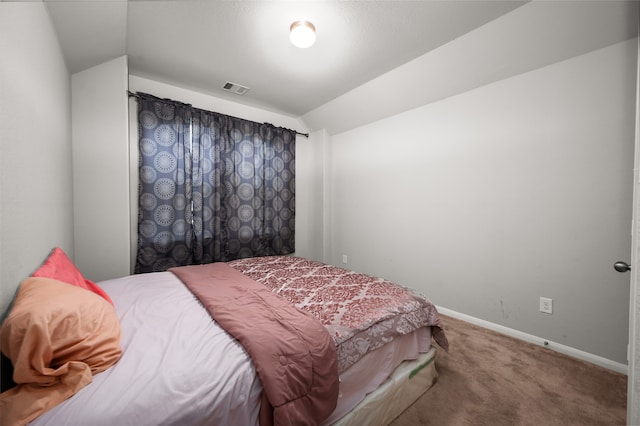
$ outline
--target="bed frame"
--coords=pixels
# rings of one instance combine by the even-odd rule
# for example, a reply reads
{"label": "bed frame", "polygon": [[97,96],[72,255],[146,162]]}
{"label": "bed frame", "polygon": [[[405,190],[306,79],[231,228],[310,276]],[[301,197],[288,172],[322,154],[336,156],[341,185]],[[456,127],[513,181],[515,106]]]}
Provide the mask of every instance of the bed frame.
{"label": "bed frame", "polygon": [[435,366],[436,349],[433,345],[428,352],[420,354],[418,360],[404,361],[378,389],[371,393],[349,413],[333,424],[339,426],[382,425],[388,425],[427,391],[437,381],[438,375]]}

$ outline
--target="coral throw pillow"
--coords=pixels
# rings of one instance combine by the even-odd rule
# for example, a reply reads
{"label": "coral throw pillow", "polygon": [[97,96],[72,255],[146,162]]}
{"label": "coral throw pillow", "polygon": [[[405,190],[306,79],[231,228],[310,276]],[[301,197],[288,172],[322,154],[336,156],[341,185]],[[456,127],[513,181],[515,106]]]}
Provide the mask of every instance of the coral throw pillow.
{"label": "coral throw pillow", "polygon": [[121,345],[121,328],[115,309],[101,297],[78,287],[54,279],[39,277],[29,277],[21,283],[11,311],[0,329],[0,349],[11,361],[14,368],[13,376],[16,386],[0,394],[0,423],[7,426],[25,425],[39,415],[67,399],[92,382],[94,375],[109,368],[119,360],[122,354]]}
{"label": "coral throw pillow", "polygon": [[84,278],[82,274],[76,267],[66,254],[60,247],[56,247],[45,261],[32,275],[34,277],[41,277],[50,278],[70,284],[93,292],[101,296],[106,300],[113,305],[113,303],[109,296],[99,286],[93,282]]}

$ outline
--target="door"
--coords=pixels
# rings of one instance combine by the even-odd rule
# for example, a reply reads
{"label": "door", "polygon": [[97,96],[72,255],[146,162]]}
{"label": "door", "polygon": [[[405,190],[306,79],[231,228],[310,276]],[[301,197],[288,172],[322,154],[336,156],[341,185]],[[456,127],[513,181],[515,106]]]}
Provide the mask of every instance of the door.
{"label": "door", "polygon": [[630,278],[629,341],[627,419],[627,424],[634,425],[640,425],[640,288],[640,253],[638,252],[640,243],[640,124],[640,42],[638,48],[638,59],[636,89],[636,120],[633,198],[632,243],[631,258],[632,266]]}

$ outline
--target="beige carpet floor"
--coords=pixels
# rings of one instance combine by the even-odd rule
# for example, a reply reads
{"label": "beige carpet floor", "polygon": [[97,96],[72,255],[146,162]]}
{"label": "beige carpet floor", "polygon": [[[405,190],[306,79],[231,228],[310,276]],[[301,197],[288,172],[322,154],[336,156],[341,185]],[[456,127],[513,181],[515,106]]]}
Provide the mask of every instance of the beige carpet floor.
{"label": "beige carpet floor", "polygon": [[439,350],[436,360],[436,365],[439,376],[437,383],[393,422],[391,426],[446,425],[472,425],[476,426],[525,425],[545,426],[562,425],[624,425],[626,421],[627,376],[553,351],[544,347],[531,344],[449,317],[441,316],[450,344],[449,354]]}

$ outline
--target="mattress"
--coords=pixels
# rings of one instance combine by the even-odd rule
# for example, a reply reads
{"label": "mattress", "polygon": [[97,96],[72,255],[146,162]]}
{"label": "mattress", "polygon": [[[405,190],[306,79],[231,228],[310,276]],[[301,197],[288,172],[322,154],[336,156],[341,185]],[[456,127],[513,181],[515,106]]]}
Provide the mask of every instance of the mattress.
{"label": "mattress", "polygon": [[[422,354],[428,352],[435,357],[435,348],[431,346],[431,333],[429,328],[422,328],[412,333],[402,336],[376,350],[369,353],[363,357],[354,365],[340,375],[340,391],[337,408],[322,425],[330,425],[340,419],[364,401],[366,397],[380,387],[394,371],[397,367],[405,361],[417,360]],[[429,389],[425,386],[424,390]]]}
{"label": "mattress", "polygon": [[335,425],[339,426],[386,425],[390,423],[419,398],[436,382],[438,376],[435,366],[436,347],[432,347],[428,352],[420,354],[416,360],[409,360],[402,362],[382,384],[346,415],[339,420]]}
{"label": "mattress", "polygon": [[[122,357],[113,367],[94,376],[93,382],[59,405],[41,415],[31,424],[38,425],[181,425],[218,424],[258,425],[263,389],[254,365],[246,350],[217,323],[176,275],[170,272],[156,272],[100,282],[100,286],[113,301],[122,331]],[[342,326],[339,322],[333,322],[334,339],[352,340],[351,348],[364,343],[365,350],[358,349],[355,360],[351,350],[340,368],[340,390],[336,410],[321,424],[362,424],[373,413],[387,418],[412,402],[433,383],[435,368],[431,364],[421,375],[422,379],[411,381],[411,386],[405,386],[403,366],[420,364],[433,359],[436,350],[432,345],[433,330],[443,332],[439,327],[417,326],[393,338],[382,337],[376,332],[372,343],[370,336]],[[279,281],[286,293],[293,281]],[[374,332],[381,322],[371,322]],[[363,278],[349,275],[347,280],[358,280]],[[388,407],[382,402],[390,394]],[[400,379],[391,379],[399,374]]]}

